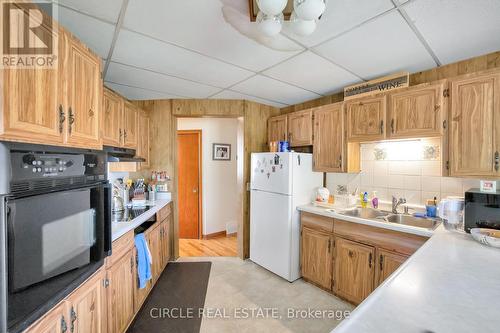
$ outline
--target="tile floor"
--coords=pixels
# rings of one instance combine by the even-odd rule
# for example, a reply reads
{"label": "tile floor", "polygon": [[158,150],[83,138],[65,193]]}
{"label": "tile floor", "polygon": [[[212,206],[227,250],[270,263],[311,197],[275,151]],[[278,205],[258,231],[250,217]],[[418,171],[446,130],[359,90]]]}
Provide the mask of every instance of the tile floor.
{"label": "tile floor", "polygon": [[[205,303],[205,309],[212,312],[211,318],[203,317],[200,333],[240,332],[329,332],[340,323],[345,311],[353,311],[353,306],[318,288],[301,280],[290,283],[248,260],[244,261],[237,258],[192,258],[180,258],[179,261],[212,261],[212,266]],[[326,318],[318,319],[301,319],[289,318],[287,309],[300,310],[303,315],[308,309],[329,311]],[[247,319],[242,319],[244,310],[248,313],[255,311],[255,318]],[[259,315],[266,311],[270,314],[267,318],[263,318]],[[216,316],[223,314],[228,318],[222,319]],[[271,315],[272,311],[276,311],[275,316]],[[258,313],[259,309],[263,312]]]}

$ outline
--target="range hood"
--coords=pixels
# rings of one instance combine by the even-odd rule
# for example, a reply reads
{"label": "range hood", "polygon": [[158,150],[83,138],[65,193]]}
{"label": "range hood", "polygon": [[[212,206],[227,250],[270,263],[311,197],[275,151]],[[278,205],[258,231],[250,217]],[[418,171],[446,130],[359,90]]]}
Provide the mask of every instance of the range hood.
{"label": "range hood", "polygon": [[121,148],[117,147],[105,146],[103,148],[104,152],[106,152],[107,156],[107,161],[110,162],[145,162],[145,158],[135,157],[136,151],[133,149]]}

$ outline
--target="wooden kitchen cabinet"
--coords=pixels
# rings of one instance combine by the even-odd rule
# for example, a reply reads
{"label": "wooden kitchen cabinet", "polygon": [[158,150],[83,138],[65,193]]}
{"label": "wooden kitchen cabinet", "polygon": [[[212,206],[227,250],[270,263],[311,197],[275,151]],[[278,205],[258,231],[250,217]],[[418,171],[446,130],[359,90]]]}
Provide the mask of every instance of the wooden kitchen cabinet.
{"label": "wooden kitchen cabinet", "polygon": [[66,57],[63,81],[66,85],[61,92],[64,92],[65,100],[67,122],[66,141],[71,147],[94,148],[98,149],[102,148],[102,141],[100,130],[103,88],[101,77],[101,62],[98,56],[94,55],[87,47],[69,33],[65,33],[63,38],[60,42],[64,41],[64,57]]}
{"label": "wooden kitchen cabinet", "polygon": [[148,234],[147,237],[149,248],[152,258],[152,266],[151,268],[153,280],[153,284],[156,282],[162,270],[162,258],[160,232],[162,229],[158,223]]}
{"label": "wooden kitchen cabinet", "polygon": [[70,307],[68,315],[69,321],[70,332],[77,333],[103,333],[107,332],[107,321],[105,299],[106,296],[103,282],[105,278],[105,270],[102,269],[77,289],[67,300]]}
{"label": "wooden kitchen cabinet", "polygon": [[137,149],[138,143],[138,108],[133,104],[125,100],[124,109],[124,127],[123,138],[124,136],[123,144],[124,148]]}
{"label": "wooden kitchen cabinet", "polygon": [[377,269],[375,279],[375,285],[378,286],[404,263],[408,258],[408,256],[385,250],[381,249],[377,249],[377,264],[376,262]]}
{"label": "wooden kitchen cabinet", "polygon": [[124,102],[123,98],[109,89],[104,88],[103,99],[103,144],[109,146],[118,147],[122,146],[123,130],[123,114]]}
{"label": "wooden kitchen cabinet", "polygon": [[500,176],[500,71],[490,72],[463,76],[450,80],[451,109],[450,114],[450,158],[449,163],[450,175],[458,177],[463,176],[496,177]]}
{"label": "wooden kitchen cabinet", "polygon": [[298,147],[312,145],[313,143],[313,110],[305,110],[291,113],[287,115],[288,139],[290,147]]}
{"label": "wooden kitchen cabinet", "polygon": [[387,101],[387,96],[383,95],[381,96],[369,97],[345,102],[347,118],[347,138],[349,142],[377,141],[385,138],[385,124]]}
{"label": "wooden kitchen cabinet", "polygon": [[339,237],[335,237],[335,260],[334,283],[334,290],[336,294],[355,304],[359,304],[363,300],[374,290],[375,256],[375,248],[370,246],[344,239]]}
{"label": "wooden kitchen cabinet", "polygon": [[145,168],[149,167],[150,163],[150,142],[149,137],[150,121],[148,115],[144,110],[140,110],[138,116],[138,143],[136,155],[145,159],[145,162],[140,163],[140,168]]}
{"label": "wooden kitchen cabinet", "polygon": [[133,302],[134,312],[138,312],[152,288],[153,284],[152,285],[152,280],[148,280],[144,288],[140,289],[139,286],[139,282],[137,272],[137,253],[134,249],[134,257],[135,263],[133,273],[134,273],[133,284]]}
{"label": "wooden kitchen cabinet", "polygon": [[134,262],[135,258],[133,248],[129,247],[123,256],[115,261],[111,267],[107,270],[107,277],[108,285],[107,290],[108,332],[113,332],[120,333],[124,332],[130,323],[135,313],[134,302],[134,287],[136,280],[135,267]]}
{"label": "wooden kitchen cabinet", "polygon": [[303,227],[301,231],[301,267],[302,277],[306,280],[313,283],[322,288],[327,290],[331,290],[332,286],[333,258],[332,252],[333,242],[333,236],[330,234],[305,227]]}
{"label": "wooden kitchen cabinet", "polygon": [[446,85],[443,81],[435,84],[425,84],[413,87],[407,88],[400,92],[390,94],[388,98],[387,137],[391,139],[406,138],[437,137],[443,135],[445,125],[444,123],[447,113],[447,105],[444,95]]}
{"label": "wooden kitchen cabinet", "polygon": [[278,116],[272,117],[268,119],[268,142],[279,141],[286,141],[288,136],[287,115]]}
{"label": "wooden kitchen cabinet", "polygon": [[66,301],[63,301],[33,325],[23,333],[63,333],[68,332],[69,328],[68,306]]}
{"label": "wooden kitchen cabinet", "polygon": [[161,256],[161,263],[162,271],[168,263],[170,259],[171,254],[170,247],[171,249],[170,236],[170,228],[172,217],[170,214],[166,219],[161,222],[160,227],[161,228],[160,232]]}
{"label": "wooden kitchen cabinet", "polygon": [[315,171],[328,172],[342,172],[344,169],[345,147],[344,124],[344,114],[343,103],[338,103],[318,108],[314,110],[314,131],[313,160],[313,168]]}

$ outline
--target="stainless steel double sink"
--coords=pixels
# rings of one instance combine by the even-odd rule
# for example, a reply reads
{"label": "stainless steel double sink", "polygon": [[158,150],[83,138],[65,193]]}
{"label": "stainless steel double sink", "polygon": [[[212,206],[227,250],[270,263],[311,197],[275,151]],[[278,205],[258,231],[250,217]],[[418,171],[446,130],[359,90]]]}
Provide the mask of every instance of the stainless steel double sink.
{"label": "stainless steel double sink", "polygon": [[395,214],[391,212],[370,208],[364,208],[358,207],[356,208],[349,209],[338,211],[336,211],[338,214],[346,216],[355,217],[383,222],[405,225],[426,229],[434,230],[439,225],[440,221],[436,219],[415,217],[415,216],[404,214]]}

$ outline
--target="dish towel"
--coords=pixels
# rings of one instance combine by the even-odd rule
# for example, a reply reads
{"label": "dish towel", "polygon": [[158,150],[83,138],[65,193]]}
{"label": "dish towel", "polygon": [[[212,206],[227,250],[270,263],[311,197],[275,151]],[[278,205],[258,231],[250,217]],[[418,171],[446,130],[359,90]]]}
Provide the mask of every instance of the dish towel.
{"label": "dish towel", "polygon": [[150,251],[147,242],[143,233],[139,234],[135,235],[135,246],[137,250],[137,259],[138,257],[137,271],[139,283],[139,288],[142,289],[146,287],[146,282],[152,278],[151,269],[152,259]]}

